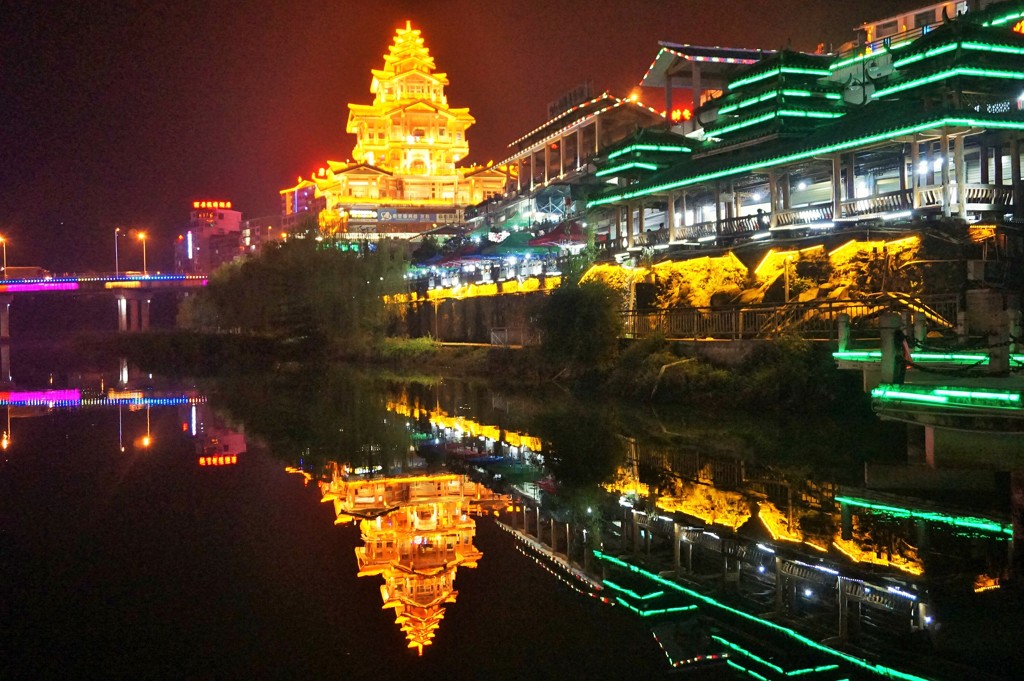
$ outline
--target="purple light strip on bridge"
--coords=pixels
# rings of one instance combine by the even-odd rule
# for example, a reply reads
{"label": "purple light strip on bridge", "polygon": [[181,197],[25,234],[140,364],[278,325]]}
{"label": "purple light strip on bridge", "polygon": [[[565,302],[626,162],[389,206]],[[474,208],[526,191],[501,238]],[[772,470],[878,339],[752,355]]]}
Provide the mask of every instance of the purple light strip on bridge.
{"label": "purple light strip on bridge", "polygon": [[76,402],[81,401],[81,392],[77,389],[66,389],[62,390],[24,391],[8,391],[0,392],[0,401],[10,404],[19,403],[23,404],[26,403],[37,404],[64,401],[72,401]]}
{"label": "purple light strip on bridge", "polygon": [[47,282],[45,283],[24,283],[0,284],[0,293],[5,292],[28,292],[51,291],[61,291],[78,290],[80,285],[76,282]]}

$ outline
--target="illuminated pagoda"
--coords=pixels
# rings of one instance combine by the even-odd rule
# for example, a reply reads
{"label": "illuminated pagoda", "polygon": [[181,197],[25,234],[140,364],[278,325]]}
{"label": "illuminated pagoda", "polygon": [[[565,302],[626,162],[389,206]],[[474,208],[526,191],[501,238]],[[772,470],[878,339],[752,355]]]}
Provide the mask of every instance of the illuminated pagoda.
{"label": "illuminated pagoda", "polygon": [[394,608],[396,620],[412,647],[421,655],[424,646],[430,645],[444,615],[444,604],[455,602],[458,593],[453,586],[458,567],[475,567],[483,554],[474,546],[475,524],[472,515],[497,511],[509,503],[508,497],[500,496],[461,475],[449,474],[372,478],[346,475],[346,468],[336,468],[330,483],[322,483],[323,501],[333,501],[338,518],[336,523],[358,519],[363,546],[355,548],[359,576],[382,575],[385,581],[380,590],[385,608]]}
{"label": "illuminated pagoda", "polygon": [[408,23],[397,30],[382,69],[373,69],[370,90],[374,97],[373,104],[350,103],[346,132],[356,135],[351,161],[328,161],[307,179],[300,178],[296,186],[280,191],[286,223],[294,208],[307,203],[310,189],[322,204],[316,208],[320,232],[351,239],[409,238],[441,224],[461,222],[463,208],[504,192],[508,175],[496,167],[458,167],[470,151],[466,131],[475,121],[467,108],[450,107],[444,89],[449,82],[446,74],[439,72],[420,32]]}

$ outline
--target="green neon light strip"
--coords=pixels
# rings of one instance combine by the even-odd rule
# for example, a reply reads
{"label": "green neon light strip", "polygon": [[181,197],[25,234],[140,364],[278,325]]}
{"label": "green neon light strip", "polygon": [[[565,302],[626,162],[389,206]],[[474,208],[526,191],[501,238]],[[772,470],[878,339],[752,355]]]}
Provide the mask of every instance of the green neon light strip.
{"label": "green neon light strip", "polygon": [[620,605],[632,611],[642,617],[647,617],[665,614],[696,611],[698,607],[694,605],[648,610],[642,610],[630,604],[624,599],[620,597],[616,597],[616,602]]}
{"label": "green neon light strip", "polygon": [[906,40],[896,44],[881,48],[882,51],[867,52],[863,54],[841,60],[834,63],[829,66],[830,71],[834,71],[847,66],[852,65],[870,58],[879,57],[885,54],[904,49],[915,42],[912,40]]}
{"label": "green neon light strip", "polygon": [[595,177],[600,177],[613,174],[634,168],[644,169],[653,171],[658,169],[658,166],[653,164],[642,162],[628,162],[618,165],[609,167],[595,173]]}
{"label": "green neon light strip", "polygon": [[952,406],[963,406],[996,409],[1020,409],[1021,395],[1017,392],[982,390],[967,390],[947,387],[901,386],[883,385],[871,390],[871,397],[883,401],[901,401],[948,404]]}
{"label": "green neon light strip", "polygon": [[827,112],[794,110],[784,109],[777,112],[770,112],[748,120],[724,126],[720,128],[708,130],[707,134],[712,137],[716,137],[740,129],[752,126],[776,117],[794,117],[811,118],[832,119],[842,117],[846,112]]}
{"label": "green neon light strip", "polygon": [[921,53],[902,58],[893,62],[893,68],[899,68],[958,49],[961,43],[950,43],[950,44],[939,46]]}
{"label": "green neon light strip", "polygon": [[1024,12],[1016,12],[986,22],[982,25],[987,26],[998,26],[1020,18],[1024,18]]}
{"label": "green neon light strip", "polygon": [[839,100],[843,97],[837,93],[816,93],[806,90],[787,89],[783,90],[776,90],[764,93],[758,96],[749,98],[741,101],[734,104],[723,107],[718,110],[718,114],[724,114],[778,97],[780,94],[784,96],[809,98],[819,94],[829,100]]}
{"label": "green neon light strip", "polygon": [[727,660],[728,665],[760,681],[769,681],[767,678],[734,662],[731,660]]}
{"label": "green neon light strip", "polygon": [[639,151],[668,152],[679,153],[692,153],[691,149],[687,147],[681,146],[646,144],[634,144],[613,152],[607,155],[608,161],[628,153]]}
{"label": "green neon light strip", "polygon": [[902,83],[876,91],[873,95],[875,99],[942,80],[957,76],[971,76],[989,78],[1020,80],[1024,79],[1024,72],[992,69],[984,69],[969,67],[958,67]]}
{"label": "green neon light strip", "polygon": [[877,388],[871,391],[871,397],[882,400],[905,401],[912,401],[945,404],[949,402],[949,397],[894,390],[887,388]]}
{"label": "green neon light strip", "polygon": [[968,50],[1002,54],[1024,55],[1024,48],[967,41],[948,44],[933,48],[924,52],[897,60],[892,64],[897,69],[913,63],[949,52],[960,48]]}
{"label": "green neon light strip", "polygon": [[693,599],[740,618],[762,626],[812,649],[819,651],[860,668],[885,677],[905,681],[927,681],[926,679],[878,664],[873,664],[850,654],[827,647],[793,630],[779,624],[761,618],[720,602],[710,597],[682,586],[672,581],[595,549],[593,556],[647,578],[657,583],[684,594]]}
{"label": "green neon light strip", "polygon": [[981,120],[964,117],[944,117],[894,130],[792,153],[786,155],[725,169],[653,186],[611,195],[589,202],[590,207],[596,207],[618,201],[641,197],[744,173],[750,170],[776,167],[822,154],[838,152],[881,141],[894,139],[906,135],[941,126],[972,126],[992,128],[1020,130],[1024,129],[1024,121],[1015,121]]}
{"label": "green neon light strip", "polygon": [[[991,358],[986,354],[933,353],[916,352],[911,354],[912,361],[916,363],[948,363],[966,365],[987,364]],[[832,353],[834,360],[868,361],[881,359],[881,351],[876,349],[871,351],[845,351]],[[1011,360],[1024,363],[1024,354],[1011,354]]]}
{"label": "green neon light strip", "polygon": [[831,665],[826,665],[810,668],[792,671],[787,673],[788,676],[797,676],[814,673],[819,673],[839,669],[839,665],[833,664]]}
{"label": "green neon light strip", "polygon": [[955,516],[938,512],[917,510],[877,503],[862,499],[844,496],[836,496],[834,500],[840,503],[869,509],[902,517],[926,520],[954,526],[1013,536],[1013,530],[1011,525],[969,516]]}
{"label": "green neon light strip", "polygon": [[733,90],[749,84],[772,77],[786,74],[805,75],[828,76],[830,72],[826,69],[814,69],[790,67],[782,67],[769,70],[762,73],[735,81],[729,84],[728,89]]}
{"label": "green neon light strip", "polygon": [[634,591],[610,581],[611,580],[603,580],[603,585],[631,596],[638,600],[649,600],[664,595],[665,592],[660,590],[645,595],[641,595]]}
{"label": "green neon light strip", "polygon": [[977,391],[961,390],[940,388],[933,391],[933,394],[950,397],[955,397],[973,399],[983,399],[1000,401],[1021,402],[1021,395],[1013,393],[999,393],[984,391]]}
{"label": "green neon light strip", "polygon": [[784,674],[785,670],[781,667],[763,658],[748,650],[717,635],[712,635],[711,638],[717,642],[764,666],[769,668],[780,674]]}

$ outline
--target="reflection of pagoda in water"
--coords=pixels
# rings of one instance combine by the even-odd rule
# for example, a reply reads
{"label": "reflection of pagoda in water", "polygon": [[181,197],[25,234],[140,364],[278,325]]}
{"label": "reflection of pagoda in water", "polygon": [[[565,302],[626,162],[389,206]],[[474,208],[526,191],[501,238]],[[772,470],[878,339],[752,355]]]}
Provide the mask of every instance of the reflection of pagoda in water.
{"label": "reflection of pagoda in water", "polygon": [[454,588],[456,571],[459,566],[475,567],[482,554],[473,544],[476,526],[472,515],[497,513],[509,503],[509,498],[499,495],[461,475],[445,474],[376,478],[350,476],[347,466],[335,466],[330,482],[321,483],[325,501],[333,501],[338,524],[358,519],[363,546],[355,548],[359,576],[383,575],[381,592],[385,608],[394,608],[397,621],[410,643],[421,655],[424,645],[430,645],[444,613],[444,604],[454,602],[458,593]]}

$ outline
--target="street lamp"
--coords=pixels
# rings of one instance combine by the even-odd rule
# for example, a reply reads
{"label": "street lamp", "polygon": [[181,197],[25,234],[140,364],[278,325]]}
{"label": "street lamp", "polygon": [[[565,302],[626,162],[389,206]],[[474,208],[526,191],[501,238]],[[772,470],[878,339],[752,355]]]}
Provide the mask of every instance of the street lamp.
{"label": "street lamp", "polygon": [[3,262],[3,278],[6,279],[8,278],[7,267],[7,262],[6,245],[7,241],[5,237],[0,236],[0,244],[2,244]]}
{"label": "street lamp", "polygon": [[115,277],[119,276],[119,269],[118,246],[118,242],[120,231],[120,227],[114,229],[114,244],[115,266]]}
{"label": "street lamp", "polygon": [[148,272],[146,262],[146,245],[147,235],[145,231],[140,231],[137,235],[138,239],[142,242],[143,260],[143,273],[145,276]]}

